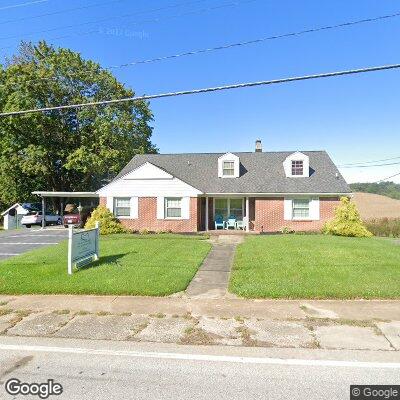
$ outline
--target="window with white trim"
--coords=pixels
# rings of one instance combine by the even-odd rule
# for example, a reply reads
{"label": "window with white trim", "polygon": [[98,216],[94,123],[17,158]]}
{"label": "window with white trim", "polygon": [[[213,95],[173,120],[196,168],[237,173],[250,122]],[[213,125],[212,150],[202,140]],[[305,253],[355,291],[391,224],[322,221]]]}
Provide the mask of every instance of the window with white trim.
{"label": "window with white trim", "polygon": [[308,219],[310,216],[310,200],[308,199],[293,199],[292,204],[292,218],[295,219]]}
{"label": "window with white trim", "polygon": [[292,160],[291,171],[293,176],[300,176],[304,175],[303,171],[304,169],[303,160]]}
{"label": "window with white trim", "polygon": [[234,161],[223,161],[222,172],[223,176],[234,176]]}
{"label": "window with white trim", "polygon": [[130,215],[131,210],[130,199],[129,197],[125,198],[120,197],[122,198],[114,198],[114,215],[117,217],[129,217]]}
{"label": "window with white trim", "polygon": [[182,198],[165,198],[165,218],[181,218],[182,216]]}

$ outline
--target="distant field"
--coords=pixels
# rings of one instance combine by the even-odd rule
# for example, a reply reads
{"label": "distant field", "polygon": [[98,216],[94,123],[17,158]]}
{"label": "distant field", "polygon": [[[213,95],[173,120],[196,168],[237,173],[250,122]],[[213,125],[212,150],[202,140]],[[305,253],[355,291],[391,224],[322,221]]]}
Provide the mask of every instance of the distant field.
{"label": "distant field", "polygon": [[356,192],[354,195],[353,200],[356,204],[363,220],[373,219],[380,218],[400,218],[400,200],[393,199],[382,195],[367,193]]}

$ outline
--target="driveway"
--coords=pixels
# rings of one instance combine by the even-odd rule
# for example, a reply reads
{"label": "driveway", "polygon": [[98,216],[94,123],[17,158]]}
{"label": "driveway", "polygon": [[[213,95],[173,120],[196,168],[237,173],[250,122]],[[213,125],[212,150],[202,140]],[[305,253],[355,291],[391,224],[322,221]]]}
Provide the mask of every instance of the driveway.
{"label": "driveway", "polygon": [[68,230],[63,228],[48,228],[44,230],[41,230],[37,228],[28,229],[24,228],[20,230],[1,231],[0,236],[0,261],[16,255],[22,254],[24,253],[40,247],[54,245],[59,243],[63,240],[67,239],[68,235]]}

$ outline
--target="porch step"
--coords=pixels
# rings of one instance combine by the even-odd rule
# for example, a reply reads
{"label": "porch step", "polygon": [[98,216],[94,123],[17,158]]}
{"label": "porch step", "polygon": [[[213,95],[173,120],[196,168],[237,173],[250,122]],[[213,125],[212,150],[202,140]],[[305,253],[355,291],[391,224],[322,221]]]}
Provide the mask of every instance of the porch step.
{"label": "porch step", "polygon": [[245,236],[243,235],[212,235],[214,236],[210,236],[210,240],[213,244],[218,245],[224,245],[235,244],[235,245],[243,242]]}

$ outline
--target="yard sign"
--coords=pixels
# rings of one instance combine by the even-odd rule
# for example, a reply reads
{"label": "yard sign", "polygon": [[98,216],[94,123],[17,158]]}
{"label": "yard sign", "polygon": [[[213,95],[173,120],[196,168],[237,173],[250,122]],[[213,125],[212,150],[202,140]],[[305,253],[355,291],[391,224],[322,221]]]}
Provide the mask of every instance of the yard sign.
{"label": "yard sign", "polygon": [[96,221],[96,227],[92,229],[75,232],[72,226],[69,227],[68,257],[68,274],[72,275],[74,264],[79,266],[84,265],[99,259],[99,223]]}

